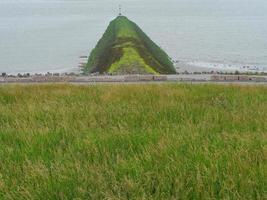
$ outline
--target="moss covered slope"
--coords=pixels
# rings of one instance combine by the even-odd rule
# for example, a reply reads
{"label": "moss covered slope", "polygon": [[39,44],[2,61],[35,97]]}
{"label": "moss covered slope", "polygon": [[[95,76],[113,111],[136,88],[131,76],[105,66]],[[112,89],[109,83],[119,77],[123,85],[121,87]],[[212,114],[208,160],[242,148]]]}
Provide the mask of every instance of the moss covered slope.
{"label": "moss covered slope", "polygon": [[138,26],[127,18],[123,16],[119,16],[114,20],[110,23],[106,31],[89,57],[88,62],[85,68],[85,72],[98,72],[103,73],[105,72],[121,74],[170,74],[175,73],[174,67],[167,54],[148,37]]}

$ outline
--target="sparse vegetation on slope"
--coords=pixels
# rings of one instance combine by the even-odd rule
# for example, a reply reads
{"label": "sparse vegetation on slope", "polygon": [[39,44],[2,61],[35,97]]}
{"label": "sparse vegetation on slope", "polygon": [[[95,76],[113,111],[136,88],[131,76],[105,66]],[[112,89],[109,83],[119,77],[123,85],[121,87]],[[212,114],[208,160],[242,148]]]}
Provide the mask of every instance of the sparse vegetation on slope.
{"label": "sparse vegetation on slope", "polygon": [[98,72],[102,73],[107,72],[111,73],[128,74],[133,74],[137,73],[144,74],[170,74],[175,73],[175,70],[173,64],[167,54],[150,39],[137,25],[125,17],[123,16],[119,16],[114,20],[110,23],[106,31],[103,36],[100,40],[95,48],[91,53],[85,71],[90,72]]}
{"label": "sparse vegetation on slope", "polygon": [[0,86],[0,199],[10,200],[39,199],[170,199],[263,199],[266,191],[266,177],[267,91],[267,87],[195,85],[136,85],[82,86],[60,85]]}

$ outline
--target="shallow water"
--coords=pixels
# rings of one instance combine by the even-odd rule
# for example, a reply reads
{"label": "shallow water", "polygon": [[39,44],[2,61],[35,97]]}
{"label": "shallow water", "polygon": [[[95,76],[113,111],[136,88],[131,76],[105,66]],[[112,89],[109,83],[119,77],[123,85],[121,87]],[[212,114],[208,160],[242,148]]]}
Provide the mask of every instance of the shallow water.
{"label": "shallow water", "polygon": [[85,61],[78,56],[88,55],[104,32],[110,20],[117,16],[119,3],[123,5],[123,13],[138,24],[142,29],[174,59],[200,66],[220,68],[229,68],[238,69],[243,66],[251,66],[248,70],[267,71],[267,0],[261,0],[142,0],[35,0],[0,0],[0,72],[15,73],[34,72],[60,72],[79,71],[78,64]]}

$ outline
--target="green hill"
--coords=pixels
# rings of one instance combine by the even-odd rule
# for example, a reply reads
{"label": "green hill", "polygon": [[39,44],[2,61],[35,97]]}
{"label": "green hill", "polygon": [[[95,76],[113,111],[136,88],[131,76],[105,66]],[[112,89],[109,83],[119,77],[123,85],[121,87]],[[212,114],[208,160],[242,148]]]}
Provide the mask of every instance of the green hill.
{"label": "green hill", "polygon": [[118,16],[115,20],[111,21],[105,33],[91,53],[84,71],[87,72],[91,72],[125,74],[171,74],[175,73],[175,69],[168,55],[147,36],[134,22],[130,21],[127,17],[123,16]]}

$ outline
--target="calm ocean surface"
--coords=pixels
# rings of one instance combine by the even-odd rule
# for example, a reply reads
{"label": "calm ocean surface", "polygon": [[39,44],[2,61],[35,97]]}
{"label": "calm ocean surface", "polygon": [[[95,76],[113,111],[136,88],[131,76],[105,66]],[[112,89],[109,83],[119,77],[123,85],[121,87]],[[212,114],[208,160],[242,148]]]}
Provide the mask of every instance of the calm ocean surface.
{"label": "calm ocean surface", "polygon": [[83,62],[78,56],[88,55],[102,35],[108,24],[118,14],[118,5],[123,4],[123,14],[127,16],[134,21],[158,44],[174,59],[199,66],[225,68],[238,68],[245,65],[261,71],[267,71],[267,0],[119,0],[0,0],[0,72],[15,73],[22,73],[27,72],[34,73],[78,71],[79,62]]}

